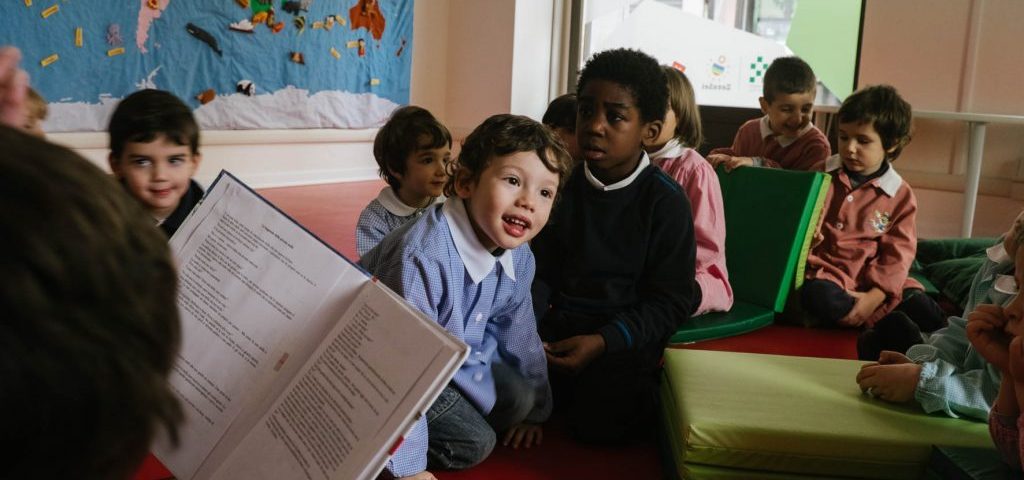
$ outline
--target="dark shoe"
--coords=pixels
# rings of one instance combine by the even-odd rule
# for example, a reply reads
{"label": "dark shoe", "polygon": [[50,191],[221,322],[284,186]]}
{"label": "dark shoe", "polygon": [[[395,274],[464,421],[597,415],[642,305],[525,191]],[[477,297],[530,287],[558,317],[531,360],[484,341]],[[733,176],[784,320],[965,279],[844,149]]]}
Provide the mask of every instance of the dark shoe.
{"label": "dark shoe", "polygon": [[857,338],[857,347],[858,359],[869,361],[878,361],[882,350],[877,334],[872,328],[861,331]]}
{"label": "dark shoe", "polygon": [[881,350],[889,350],[904,353],[912,346],[924,342],[921,330],[915,322],[906,314],[900,311],[892,311],[875,324],[874,329],[877,333],[878,341]]}

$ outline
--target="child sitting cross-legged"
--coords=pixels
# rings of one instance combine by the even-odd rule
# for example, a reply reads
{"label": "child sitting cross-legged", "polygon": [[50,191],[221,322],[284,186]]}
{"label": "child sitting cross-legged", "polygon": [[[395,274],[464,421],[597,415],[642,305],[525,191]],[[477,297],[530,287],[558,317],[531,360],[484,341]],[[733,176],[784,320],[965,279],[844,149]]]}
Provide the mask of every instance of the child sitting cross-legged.
{"label": "child sitting cross-legged", "polygon": [[379,175],[389,183],[360,214],[356,228],[357,253],[361,256],[378,244],[388,233],[405,223],[418,217],[426,211],[427,207],[442,199],[443,189],[448,177],[446,169],[451,157],[451,137],[449,131],[428,110],[415,106],[406,106],[395,111],[385,125],[379,130],[374,142],[374,156],[379,167]]}
{"label": "child sitting cross-legged", "polygon": [[486,459],[501,433],[506,445],[529,447],[541,441],[541,423],[547,419],[552,405],[544,353],[534,315],[531,290],[535,269],[534,258],[527,243],[545,226],[571,159],[553,132],[529,118],[505,114],[490,117],[467,137],[444,192],[450,197],[445,203],[430,207],[418,221],[408,222],[391,233],[359,260],[364,268],[471,348],[471,354],[423,418],[417,423],[386,467],[386,473],[399,477],[434,478],[426,469],[465,469]]}
{"label": "child sitting cross-legged", "polygon": [[925,294],[920,283],[907,276],[916,251],[916,224],[917,203],[912,189],[899,175],[891,164],[910,140],[912,114],[910,105],[890,86],[880,85],[863,89],[846,98],[838,112],[838,154],[828,159],[825,168],[832,178],[820,222],[807,259],[806,280],[800,291],[800,301],[812,324],[833,327],[867,327],[858,340],[858,355],[861,359],[876,361],[883,350],[902,352],[921,341],[921,333],[934,331],[945,326],[945,315],[935,302]]}
{"label": "child sitting cross-legged", "polygon": [[110,144],[109,165],[114,174],[133,197],[141,203],[168,237],[172,236],[190,212],[201,201],[204,191],[192,178],[202,160],[199,151],[199,128],[189,107],[171,93],[159,90],[148,89],[136,92],[123,99],[116,107],[108,127]]}

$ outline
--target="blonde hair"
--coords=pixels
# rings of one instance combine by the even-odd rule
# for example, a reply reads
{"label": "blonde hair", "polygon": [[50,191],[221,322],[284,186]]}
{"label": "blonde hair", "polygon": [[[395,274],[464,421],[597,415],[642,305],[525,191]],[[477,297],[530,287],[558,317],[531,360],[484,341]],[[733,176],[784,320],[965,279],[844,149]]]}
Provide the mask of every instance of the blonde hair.
{"label": "blonde hair", "polygon": [[669,95],[669,103],[672,111],[676,116],[676,128],[674,134],[681,144],[693,148],[698,148],[703,142],[702,126],[698,107],[695,100],[694,90],[691,83],[682,71],[670,66],[661,67],[665,73]]}
{"label": "blonde hair", "polygon": [[29,87],[27,92],[26,103],[28,110],[29,117],[42,121],[46,119],[48,115],[48,108],[46,100],[35,90],[33,88]]}

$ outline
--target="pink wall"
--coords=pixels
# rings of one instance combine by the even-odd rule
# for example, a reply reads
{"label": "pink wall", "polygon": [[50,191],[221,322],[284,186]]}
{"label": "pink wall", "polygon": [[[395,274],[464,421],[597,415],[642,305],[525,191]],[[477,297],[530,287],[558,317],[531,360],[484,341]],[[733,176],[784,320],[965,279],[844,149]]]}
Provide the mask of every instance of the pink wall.
{"label": "pink wall", "polygon": [[[1017,0],[866,0],[866,6],[858,86],[886,83],[896,86],[915,109],[1015,115],[1024,115],[1024,29],[1019,25],[1024,13],[1024,3]],[[896,165],[913,186],[960,191],[962,187],[966,150],[966,129],[960,122],[917,120],[915,138]],[[1024,155],[1024,126],[991,125],[988,129],[982,173],[981,189],[983,193],[1024,199],[1023,178],[1017,178],[1018,166]]]}

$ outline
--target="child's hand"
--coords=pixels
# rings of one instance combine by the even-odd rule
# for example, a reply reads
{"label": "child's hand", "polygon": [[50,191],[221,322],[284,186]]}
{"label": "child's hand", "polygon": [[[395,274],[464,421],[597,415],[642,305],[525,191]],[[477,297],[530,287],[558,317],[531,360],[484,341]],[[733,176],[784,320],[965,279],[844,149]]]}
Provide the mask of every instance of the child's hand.
{"label": "child's hand", "polygon": [[738,157],[734,156],[729,158],[730,159],[724,162],[726,171],[730,172],[737,168],[745,166],[753,166],[753,159],[750,157]]}
{"label": "child's hand", "polygon": [[856,377],[857,382],[862,391],[870,392],[871,396],[890,402],[897,403],[907,402],[914,399],[914,394],[922,369],[921,365],[913,363],[904,363],[883,365],[874,363],[870,363],[863,366]]}
{"label": "child's hand", "polygon": [[521,446],[525,448],[529,448],[535,445],[539,446],[542,442],[543,438],[543,429],[541,425],[525,423],[520,423],[511,427],[506,433],[502,442],[502,446],[512,446],[512,448],[517,449]]}
{"label": "child's hand", "polygon": [[857,327],[866,323],[870,317],[886,298],[884,293],[877,288],[873,288],[867,292],[847,291],[848,294],[855,299],[855,303],[853,307],[846,316],[837,322],[841,325],[851,327]]}
{"label": "child's hand", "polygon": [[28,74],[18,67],[21,57],[19,50],[15,48],[7,47],[0,49],[0,124],[18,128],[23,126],[28,83]]}
{"label": "child's hand", "polygon": [[709,156],[705,159],[711,164],[713,168],[717,168],[721,164],[728,161],[732,158],[730,155],[722,154],[714,154]]}
{"label": "child's hand", "polygon": [[1008,374],[1009,351],[1008,351],[1011,338],[1004,331],[1007,321],[1005,314],[1002,308],[996,305],[978,305],[975,310],[968,315],[968,321],[966,331],[968,338],[975,349],[990,363],[994,365],[1004,374]]}
{"label": "child's hand", "polygon": [[571,337],[557,342],[544,344],[548,364],[557,369],[572,373],[578,373],[604,352],[605,346],[603,337],[597,334],[590,334]]}
{"label": "child's hand", "polygon": [[883,365],[892,365],[914,363],[905,354],[893,351],[885,350],[881,352],[878,364]]}

